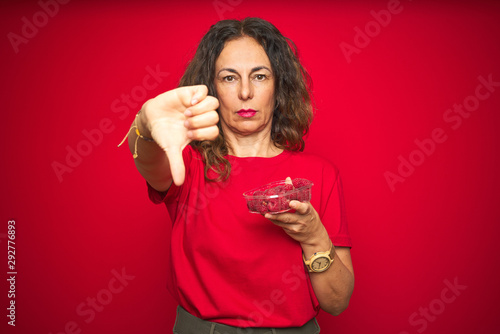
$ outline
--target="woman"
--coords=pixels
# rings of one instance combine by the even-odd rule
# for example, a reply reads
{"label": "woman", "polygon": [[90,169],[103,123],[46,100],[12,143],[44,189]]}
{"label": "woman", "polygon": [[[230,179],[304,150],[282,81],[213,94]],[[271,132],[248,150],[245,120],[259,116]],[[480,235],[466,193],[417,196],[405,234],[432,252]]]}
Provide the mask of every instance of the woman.
{"label": "woman", "polygon": [[[138,170],[147,182],[150,197],[154,203],[165,203],[173,223],[171,246],[171,291],[180,305],[173,333],[319,333],[315,317],[320,309],[337,316],[346,308],[353,290],[354,279],[350,251],[351,243],[344,216],[341,182],[336,168],[321,158],[300,152],[304,149],[303,135],[307,132],[313,115],[307,82],[308,76],[297,59],[295,45],[268,22],[257,18],[248,18],[241,21],[225,20],[214,25],[203,38],[177,89],[166,92],[146,102],[134,121],[129,143]],[[260,215],[249,213],[242,192],[286,177],[310,179],[314,183],[311,202],[290,201],[291,212]]]}

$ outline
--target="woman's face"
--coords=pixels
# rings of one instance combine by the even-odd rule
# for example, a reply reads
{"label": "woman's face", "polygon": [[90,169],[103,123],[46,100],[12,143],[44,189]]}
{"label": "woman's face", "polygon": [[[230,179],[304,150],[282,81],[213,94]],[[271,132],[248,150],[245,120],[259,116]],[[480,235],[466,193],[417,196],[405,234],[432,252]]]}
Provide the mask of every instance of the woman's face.
{"label": "woman's face", "polygon": [[220,105],[219,110],[223,132],[229,131],[239,135],[249,135],[264,131],[270,132],[275,101],[274,96],[274,79],[270,62],[264,49],[252,38],[246,36],[227,42],[216,62],[215,86]]}

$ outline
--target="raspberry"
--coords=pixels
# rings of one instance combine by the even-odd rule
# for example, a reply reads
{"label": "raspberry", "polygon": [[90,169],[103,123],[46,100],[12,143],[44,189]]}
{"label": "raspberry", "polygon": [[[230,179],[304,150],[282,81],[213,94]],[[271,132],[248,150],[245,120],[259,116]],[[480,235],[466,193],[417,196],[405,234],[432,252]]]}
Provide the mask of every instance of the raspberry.
{"label": "raspberry", "polygon": [[260,196],[264,196],[264,192],[258,190],[253,193],[253,197],[258,197],[251,200],[252,204],[252,206],[255,212],[264,213],[268,211],[267,208],[267,204],[266,200],[262,197]]}
{"label": "raspberry", "polygon": [[269,199],[268,202],[267,206],[269,210],[269,212],[275,212],[280,211],[280,203],[279,198],[272,198],[274,199]]}
{"label": "raspberry", "polygon": [[[289,202],[295,200],[293,199],[297,199],[297,193],[293,192],[294,188],[295,189],[292,184],[286,184],[283,186],[284,190],[284,194],[286,195],[282,196],[287,198]],[[287,203],[287,207],[288,209],[288,205]]]}
{"label": "raspberry", "polygon": [[305,202],[310,201],[310,197],[309,188],[304,188],[298,192],[297,199],[298,200],[301,202]]}
{"label": "raspberry", "polygon": [[264,191],[264,195],[267,196],[277,195],[278,193],[276,188],[278,187],[272,187],[274,188],[269,188]]}
{"label": "raspberry", "polygon": [[267,203],[266,201],[261,201],[257,204],[256,209],[256,211],[261,214],[268,212]]}
{"label": "raspberry", "polygon": [[[297,199],[297,193],[292,191],[295,189],[293,185],[291,184],[286,184],[282,186],[284,190],[283,192],[284,196],[288,201],[295,200]],[[287,210],[288,208],[288,203],[287,205]]]}
{"label": "raspberry", "polygon": [[262,196],[264,195],[264,192],[262,191],[258,190],[256,191],[251,195],[255,197]]}
{"label": "raspberry", "polygon": [[265,199],[266,204],[266,211],[272,212],[277,211],[279,203],[277,198],[270,198],[268,197],[277,195],[277,192],[276,187],[272,187],[274,188],[269,188],[264,191],[264,195],[268,198]]}
{"label": "raspberry", "polygon": [[277,191],[279,203],[278,207],[279,211],[282,211],[290,209],[289,207],[289,203],[291,199],[291,197],[294,197],[290,193],[294,188],[292,184],[282,184],[284,185],[280,185],[275,188]]}
{"label": "raspberry", "polygon": [[303,179],[294,179],[293,182],[293,186],[296,188],[300,188],[302,187],[310,184],[310,181]]}
{"label": "raspberry", "polygon": [[247,200],[247,206],[249,210],[249,211],[253,212],[256,211],[256,205],[255,200],[251,199],[252,200]]}
{"label": "raspberry", "polygon": [[282,185],[277,185],[279,186],[274,187],[274,192],[275,194],[280,196],[286,192],[285,189],[286,188]]}
{"label": "raspberry", "polygon": [[285,210],[286,210],[290,209],[289,205],[290,201],[290,199],[285,196],[281,196],[279,199],[279,207],[280,211]]}

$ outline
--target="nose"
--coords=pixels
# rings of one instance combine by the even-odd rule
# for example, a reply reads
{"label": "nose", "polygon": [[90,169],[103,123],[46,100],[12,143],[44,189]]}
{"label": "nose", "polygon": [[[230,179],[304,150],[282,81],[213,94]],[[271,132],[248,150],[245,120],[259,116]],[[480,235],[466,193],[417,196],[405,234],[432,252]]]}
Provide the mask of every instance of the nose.
{"label": "nose", "polygon": [[254,91],[253,86],[249,78],[240,81],[239,94],[239,99],[244,100],[252,99],[254,94]]}

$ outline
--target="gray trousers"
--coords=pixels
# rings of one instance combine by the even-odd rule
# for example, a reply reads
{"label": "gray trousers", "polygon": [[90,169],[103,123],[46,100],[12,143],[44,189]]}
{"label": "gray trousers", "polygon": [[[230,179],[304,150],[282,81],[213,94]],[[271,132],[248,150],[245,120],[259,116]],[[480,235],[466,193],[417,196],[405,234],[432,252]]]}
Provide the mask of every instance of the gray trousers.
{"label": "gray trousers", "polygon": [[301,327],[277,328],[243,328],[230,326],[203,320],[196,317],[187,312],[184,308],[178,306],[176,321],[173,330],[173,334],[316,334],[320,333],[320,328],[315,318],[311,320]]}

